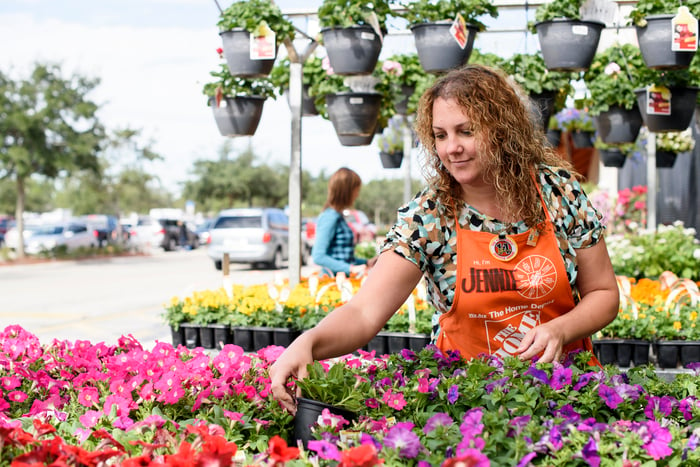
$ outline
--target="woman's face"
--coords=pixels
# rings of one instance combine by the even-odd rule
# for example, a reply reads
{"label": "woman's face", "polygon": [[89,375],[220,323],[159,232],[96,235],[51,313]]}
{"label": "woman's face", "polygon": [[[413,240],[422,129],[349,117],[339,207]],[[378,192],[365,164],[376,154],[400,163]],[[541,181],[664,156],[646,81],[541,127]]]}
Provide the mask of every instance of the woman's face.
{"label": "woman's face", "polygon": [[454,99],[437,98],[433,105],[433,129],[437,154],[442,163],[452,176],[463,186],[475,186],[484,184],[482,173],[481,159],[477,147],[477,140],[472,128],[471,122]]}

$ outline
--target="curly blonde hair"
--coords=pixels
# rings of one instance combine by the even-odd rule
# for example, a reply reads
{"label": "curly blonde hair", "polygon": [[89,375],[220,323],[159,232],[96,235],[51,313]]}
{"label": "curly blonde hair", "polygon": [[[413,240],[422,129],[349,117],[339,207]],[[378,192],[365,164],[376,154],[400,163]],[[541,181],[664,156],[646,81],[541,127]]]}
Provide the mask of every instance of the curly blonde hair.
{"label": "curly blonde hair", "polygon": [[477,139],[477,147],[481,154],[485,179],[493,183],[500,203],[507,217],[522,220],[529,226],[538,226],[546,219],[531,175],[539,163],[566,169],[576,176],[572,166],[558,155],[545,141],[545,136],[540,124],[535,122],[525,92],[499,69],[470,64],[462,68],[451,71],[439,78],[421,97],[418,108],[415,128],[425,152],[426,163],[423,167],[427,181],[434,186],[449,215],[454,216],[454,207],[462,204],[462,190],[460,185],[445,168],[437,155],[433,127],[433,105],[437,98],[453,99],[470,119]]}

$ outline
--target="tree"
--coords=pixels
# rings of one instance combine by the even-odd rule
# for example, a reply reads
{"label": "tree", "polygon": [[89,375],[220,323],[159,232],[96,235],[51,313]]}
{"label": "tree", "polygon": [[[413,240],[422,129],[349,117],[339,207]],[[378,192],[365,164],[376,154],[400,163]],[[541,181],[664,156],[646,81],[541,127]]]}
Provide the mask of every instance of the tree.
{"label": "tree", "polygon": [[18,246],[18,257],[24,258],[23,234],[26,187],[27,180],[35,175],[53,179],[61,175],[87,170],[99,173],[98,155],[105,137],[105,131],[97,117],[98,106],[86,96],[99,84],[99,80],[76,75],[64,78],[58,65],[36,63],[28,79],[14,80],[0,71],[0,85],[2,97],[0,101],[0,133],[2,140],[0,147],[0,177],[15,180],[17,196],[15,212],[20,239]]}

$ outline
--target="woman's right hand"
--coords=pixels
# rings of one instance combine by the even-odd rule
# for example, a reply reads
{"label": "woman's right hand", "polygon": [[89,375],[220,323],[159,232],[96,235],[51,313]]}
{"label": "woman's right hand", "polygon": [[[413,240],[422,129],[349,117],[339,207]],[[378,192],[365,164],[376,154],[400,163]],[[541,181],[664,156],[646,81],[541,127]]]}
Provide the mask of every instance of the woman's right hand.
{"label": "woman's right hand", "polygon": [[307,365],[313,363],[310,346],[304,346],[302,339],[298,339],[289,346],[269,369],[271,384],[271,391],[274,398],[281,403],[283,407],[293,415],[296,413],[296,398],[300,396],[300,391],[294,384],[290,385],[290,379],[303,379],[308,375],[307,370]]}

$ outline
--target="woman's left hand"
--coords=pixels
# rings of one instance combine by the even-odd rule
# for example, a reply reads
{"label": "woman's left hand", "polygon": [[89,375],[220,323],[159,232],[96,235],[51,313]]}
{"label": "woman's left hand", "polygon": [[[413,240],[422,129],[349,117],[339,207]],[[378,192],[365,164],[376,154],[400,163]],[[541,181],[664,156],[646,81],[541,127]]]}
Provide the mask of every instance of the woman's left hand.
{"label": "woman's left hand", "polygon": [[541,355],[537,362],[550,363],[554,361],[559,361],[563,353],[564,341],[564,334],[549,322],[535,327],[528,332],[524,337],[515,353],[522,360],[530,360],[537,355]]}

